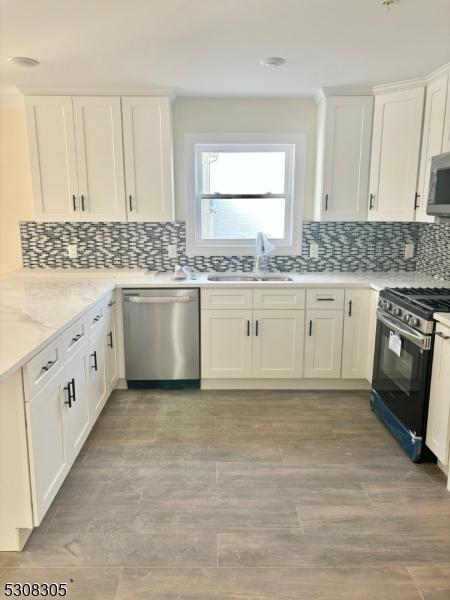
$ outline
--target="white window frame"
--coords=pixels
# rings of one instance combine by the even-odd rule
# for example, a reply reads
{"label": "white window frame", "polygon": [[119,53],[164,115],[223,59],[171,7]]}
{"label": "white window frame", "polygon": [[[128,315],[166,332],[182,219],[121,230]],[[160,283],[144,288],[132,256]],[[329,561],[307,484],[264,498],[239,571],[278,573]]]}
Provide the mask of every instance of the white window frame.
{"label": "white window frame", "polygon": [[200,153],[206,150],[220,151],[220,147],[230,151],[242,151],[242,145],[248,145],[249,151],[262,150],[272,151],[280,149],[287,153],[289,163],[286,175],[285,188],[286,205],[285,218],[285,238],[271,240],[275,246],[274,255],[298,255],[301,251],[301,237],[304,201],[305,167],[305,134],[271,134],[185,134],[185,162],[187,213],[187,254],[192,256],[205,255],[209,256],[254,255],[255,249],[255,240],[213,240],[201,239],[201,174],[197,168],[197,159]]}

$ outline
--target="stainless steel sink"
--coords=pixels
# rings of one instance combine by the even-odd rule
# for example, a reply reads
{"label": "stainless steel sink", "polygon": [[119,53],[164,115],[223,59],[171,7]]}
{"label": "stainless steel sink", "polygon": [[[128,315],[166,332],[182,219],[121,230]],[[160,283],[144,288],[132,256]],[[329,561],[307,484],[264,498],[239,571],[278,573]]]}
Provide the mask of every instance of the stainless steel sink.
{"label": "stainless steel sink", "polygon": [[292,277],[277,275],[227,275],[208,275],[207,278],[209,281],[222,282],[283,282],[293,281]]}

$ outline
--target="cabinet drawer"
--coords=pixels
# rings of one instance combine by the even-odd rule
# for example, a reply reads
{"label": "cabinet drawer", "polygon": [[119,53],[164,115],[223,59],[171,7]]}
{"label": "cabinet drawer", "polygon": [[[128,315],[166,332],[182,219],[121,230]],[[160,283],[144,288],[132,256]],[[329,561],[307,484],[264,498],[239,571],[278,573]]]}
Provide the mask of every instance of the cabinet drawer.
{"label": "cabinet drawer", "polygon": [[95,305],[88,313],[88,330],[89,332],[99,328],[105,321],[105,302],[106,301],[102,300]]}
{"label": "cabinet drawer", "polygon": [[202,309],[252,309],[252,289],[214,289],[212,290],[202,290],[201,297],[201,305]]}
{"label": "cabinet drawer", "polygon": [[304,309],[305,305],[305,290],[301,289],[271,288],[264,289],[257,289],[253,290],[253,308],[270,309]]}
{"label": "cabinet drawer", "polygon": [[325,288],[321,289],[313,289],[307,290],[306,299],[306,304],[308,309],[342,309],[344,305],[344,289],[338,289]]}
{"label": "cabinet drawer", "polygon": [[43,389],[46,384],[62,369],[64,362],[62,344],[62,335],[56,341],[50,344],[29,362],[24,368],[24,379],[26,390],[26,399],[29,400],[37,395],[38,392]]}
{"label": "cabinet drawer", "polygon": [[87,340],[88,327],[87,326],[87,319],[85,315],[65,331],[62,335],[62,343],[65,362],[78,351],[78,349],[82,347]]}

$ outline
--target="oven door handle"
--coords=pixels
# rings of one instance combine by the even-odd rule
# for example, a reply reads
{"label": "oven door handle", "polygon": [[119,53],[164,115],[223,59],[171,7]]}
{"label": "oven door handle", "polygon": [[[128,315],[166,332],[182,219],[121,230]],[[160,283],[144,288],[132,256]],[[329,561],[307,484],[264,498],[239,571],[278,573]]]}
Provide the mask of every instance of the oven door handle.
{"label": "oven door handle", "polygon": [[431,337],[422,334],[409,327],[402,325],[397,321],[378,311],[377,316],[378,320],[387,326],[392,330],[399,334],[403,335],[407,339],[411,341],[418,346],[423,349],[429,350],[431,346]]}

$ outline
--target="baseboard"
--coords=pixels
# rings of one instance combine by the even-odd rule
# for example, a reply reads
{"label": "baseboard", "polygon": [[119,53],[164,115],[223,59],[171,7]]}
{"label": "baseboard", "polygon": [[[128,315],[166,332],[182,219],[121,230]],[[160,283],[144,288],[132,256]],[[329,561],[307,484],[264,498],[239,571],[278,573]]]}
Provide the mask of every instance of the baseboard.
{"label": "baseboard", "polygon": [[351,380],[335,379],[201,379],[201,389],[209,390],[220,389],[231,389],[256,390],[260,389],[301,390],[366,390],[370,390],[370,385],[368,381],[364,379]]}

